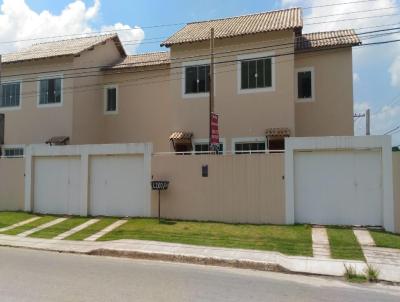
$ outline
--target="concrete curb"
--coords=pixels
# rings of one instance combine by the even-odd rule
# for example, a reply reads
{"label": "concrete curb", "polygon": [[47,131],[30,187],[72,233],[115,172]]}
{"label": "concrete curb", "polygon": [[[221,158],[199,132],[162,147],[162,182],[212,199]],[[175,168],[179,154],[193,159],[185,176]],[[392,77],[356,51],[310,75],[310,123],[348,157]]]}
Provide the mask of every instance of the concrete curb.
{"label": "concrete curb", "polygon": [[[319,275],[335,277],[343,277],[345,271],[344,266],[353,266],[359,273],[363,273],[367,266],[366,262],[331,259],[320,259],[311,257],[289,256],[276,252],[197,246],[159,242],[134,240],[101,241],[93,242],[30,238],[23,238],[15,236],[0,235],[0,246],[3,246],[77,254],[105,256],[120,257],[186,263],[208,265],[231,267],[264,271],[269,271],[291,273],[309,275]],[[400,278],[392,278],[393,275],[382,274],[382,281],[395,282],[400,282]]]}

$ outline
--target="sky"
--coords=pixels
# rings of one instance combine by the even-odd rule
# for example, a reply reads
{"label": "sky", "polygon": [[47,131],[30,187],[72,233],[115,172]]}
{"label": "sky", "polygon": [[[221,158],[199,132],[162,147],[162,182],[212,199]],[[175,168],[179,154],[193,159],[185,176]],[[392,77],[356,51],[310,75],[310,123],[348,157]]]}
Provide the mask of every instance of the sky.
{"label": "sky", "polygon": [[[167,0],[30,0],[0,0],[0,53],[8,52],[28,46],[33,42],[26,39],[49,37],[118,30],[127,51],[132,54],[153,51],[163,50],[159,45],[161,41],[172,34],[187,22],[240,15],[297,6],[303,7],[304,25],[303,32],[324,31],[348,28],[354,28],[363,34],[363,43],[400,39],[400,33],[393,30],[393,34],[376,38],[377,33],[365,34],[367,32],[387,28],[400,27],[400,0],[373,0],[360,2],[360,0],[271,0],[267,1],[253,0],[205,0],[199,1]],[[353,50],[354,111],[360,113],[370,108],[372,112],[371,121],[372,134],[383,134],[400,125],[400,42],[383,45],[358,47]],[[365,120],[360,118],[354,122],[356,134],[361,135],[365,133]],[[400,145],[400,132],[393,134],[393,145]],[[326,6],[339,3],[342,5]]]}

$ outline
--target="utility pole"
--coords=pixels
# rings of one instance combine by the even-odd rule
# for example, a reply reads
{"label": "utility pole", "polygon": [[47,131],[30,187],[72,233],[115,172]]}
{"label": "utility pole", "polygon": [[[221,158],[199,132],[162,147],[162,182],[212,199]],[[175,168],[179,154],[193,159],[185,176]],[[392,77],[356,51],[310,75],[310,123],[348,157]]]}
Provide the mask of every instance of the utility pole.
{"label": "utility pole", "polygon": [[211,152],[212,133],[211,124],[212,114],[214,111],[214,28],[211,28],[210,47],[210,66],[209,87],[209,149]]}
{"label": "utility pole", "polygon": [[371,135],[370,126],[370,109],[367,109],[365,114],[366,120],[366,135],[369,136]]}

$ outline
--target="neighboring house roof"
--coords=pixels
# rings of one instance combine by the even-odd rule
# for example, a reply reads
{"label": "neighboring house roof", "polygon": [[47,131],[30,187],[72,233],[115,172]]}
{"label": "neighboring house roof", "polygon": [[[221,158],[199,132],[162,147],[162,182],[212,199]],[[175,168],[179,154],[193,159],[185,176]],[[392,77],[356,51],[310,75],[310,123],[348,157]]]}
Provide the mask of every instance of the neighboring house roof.
{"label": "neighboring house roof", "polygon": [[35,44],[28,48],[12,53],[6,54],[2,56],[2,63],[6,64],[15,63],[26,61],[59,57],[68,56],[75,56],[79,55],[85,51],[89,50],[96,46],[104,43],[110,40],[113,40],[122,56],[125,57],[126,55],[125,51],[117,34],[107,34],[105,35],[101,35],[54,41]]}
{"label": "neighboring house roof", "polygon": [[168,65],[171,61],[169,52],[153,52],[151,53],[140,54],[134,55],[129,55],[120,62],[106,69],[116,70],[130,68],[145,67],[149,66]]}
{"label": "neighboring house roof", "polygon": [[291,29],[300,29],[303,27],[302,16],[302,12],[300,8],[292,8],[282,10],[266,12],[256,14],[220,19],[198,22],[189,23],[183,28],[165,41],[160,45],[169,47],[175,44],[187,43],[201,41],[205,41],[210,39],[210,32],[211,28],[215,28],[215,38],[217,39],[234,37],[244,35]]}
{"label": "neighboring house roof", "polygon": [[357,35],[354,30],[337,30],[339,31],[319,32],[304,34],[297,38],[296,45],[296,50],[299,51],[312,49],[319,48],[325,48],[341,46],[353,46],[360,45],[361,41]]}
{"label": "neighboring house roof", "polygon": [[188,132],[178,131],[172,133],[169,138],[171,140],[176,140],[191,139],[193,137],[193,133],[192,132]]}

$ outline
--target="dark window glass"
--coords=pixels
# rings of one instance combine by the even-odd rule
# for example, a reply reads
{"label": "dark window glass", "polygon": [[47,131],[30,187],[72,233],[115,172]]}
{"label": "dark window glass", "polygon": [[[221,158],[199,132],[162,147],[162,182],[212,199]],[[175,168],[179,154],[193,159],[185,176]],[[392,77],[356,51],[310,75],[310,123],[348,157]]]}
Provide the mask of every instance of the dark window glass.
{"label": "dark window glass", "polygon": [[107,106],[106,111],[109,112],[115,112],[117,109],[117,92],[116,88],[107,88]]}
{"label": "dark window glass", "polygon": [[0,107],[18,107],[20,103],[20,83],[6,83],[2,85],[1,86],[1,90]]}
{"label": "dark window glass", "polygon": [[[201,152],[208,152],[209,150],[209,144],[207,143],[197,143],[199,144],[195,144],[194,147],[195,154],[201,154]],[[224,144],[220,143],[218,149],[218,154],[222,154],[223,152],[223,145]]]}
{"label": "dark window glass", "polygon": [[61,81],[60,77],[55,79],[50,79],[40,80],[40,92],[39,103],[42,104],[50,104],[61,103]]}
{"label": "dark window glass", "polygon": [[236,143],[235,146],[235,153],[237,154],[241,154],[260,153],[264,153],[266,148],[266,146],[265,142],[247,142],[245,143]]}
{"label": "dark window glass", "polygon": [[24,154],[24,149],[22,148],[5,148],[4,151],[3,155],[6,157],[22,157]]}
{"label": "dark window glass", "polygon": [[268,140],[268,149],[272,151],[276,150],[281,151],[285,150],[285,143],[284,138],[273,138]]}
{"label": "dark window glass", "polygon": [[300,99],[307,98],[311,98],[312,96],[312,72],[310,71],[306,71],[304,72],[298,72],[298,98]]}
{"label": "dark window glass", "polygon": [[263,88],[272,87],[272,63],[271,58],[262,58],[264,59],[246,60],[241,62],[241,89],[248,89]]}
{"label": "dark window glass", "polygon": [[209,77],[210,69],[209,65],[200,65],[198,66],[191,66],[185,68],[185,94],[205,93],[209,91]]}

